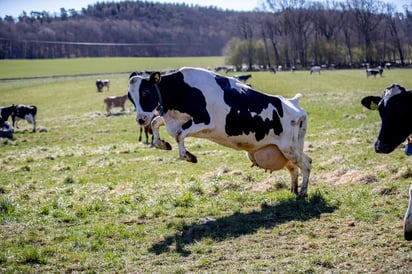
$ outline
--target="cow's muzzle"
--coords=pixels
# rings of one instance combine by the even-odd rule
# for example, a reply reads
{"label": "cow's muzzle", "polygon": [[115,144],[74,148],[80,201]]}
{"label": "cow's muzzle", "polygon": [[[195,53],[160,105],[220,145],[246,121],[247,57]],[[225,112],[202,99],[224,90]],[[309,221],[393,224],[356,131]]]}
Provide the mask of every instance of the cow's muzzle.
{"label": "cow's muzzle", "polygon": [[396,147],[397,146],[394,146],[380,142],[378,139],[375,143],[374,148],[375,146],[375,152],[378,153],[388,154],[392,152]]}

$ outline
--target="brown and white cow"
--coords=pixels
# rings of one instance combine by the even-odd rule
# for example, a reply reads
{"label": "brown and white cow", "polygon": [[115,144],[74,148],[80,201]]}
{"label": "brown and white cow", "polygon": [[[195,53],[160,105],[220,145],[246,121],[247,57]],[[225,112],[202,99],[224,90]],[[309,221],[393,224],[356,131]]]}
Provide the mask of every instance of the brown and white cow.
{"label": "brown and white cow", "polygon": [[154,109],[158,109],[161,116],[152,120],[152,127],[155,147],[167,149],[167,143],[160,139],[159,132],[159,127],[164,124],[169,134],[173,136],[178,143],[180,158],[196,164],[198,158],[186,150],[184,143],[185,137],[193,137],[204,138],[233,149],[246,151],[253,164],[266,170],[274,171],[286,167],[291,175],[291,190],[298,195],[298,182],[299,168],[303,176],[299,197],[306,196],[311,167],[311,159],[303,152],[305,135],[307,128],[307,114],[299,105],[300,94],[291,99],[270,95],[257,91],[235,79],[216,74],[207,70],[196,68],[183,68],[160,78],[160,73],[154,73],[147,79],[132,73],[129,78],[128,94],[136,109],[136,121],[141,126],[146,126],[152,119]]}
{"label": "brown and white cow", "polygon": [[[361,101],[362,105],[371,110],[378,110],[382,122],[380,131],[374,146],[376,152],[388,154],[395,150],[396,148],[412,134],[412,124],[411,120],[412,114],[412,90],[407,91],[407,90],[398,84],[394,84],[385,89],[383,96],[370,96],[364,97]],[[404,219],[404,236],[406,240],[412,240],[412,184],[409,189],[409,204]]]}
{"label": "brown and white cow", "polygon": [[119,107],[123,110],[121,111],[125,111],[125,103],[128,98],[128,94],[121,96],[114,96],[108,97],[104,99],[104,102],[106,106],[106,110],[108,115],[112,114],[111,113],[111,109],[115,107]]}

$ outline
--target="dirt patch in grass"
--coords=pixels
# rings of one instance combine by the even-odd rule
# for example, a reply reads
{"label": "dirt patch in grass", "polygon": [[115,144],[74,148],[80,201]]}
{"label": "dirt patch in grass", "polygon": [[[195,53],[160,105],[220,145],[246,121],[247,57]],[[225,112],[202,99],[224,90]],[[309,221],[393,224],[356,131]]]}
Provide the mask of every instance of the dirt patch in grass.
{"label": "dirt patch in grass", "polygon": [[368,174],[361,170],[355,169],[350,169],[348,170],[344,168],[340,168],[329,172],[323,173],[317,177],[318,179],[332,185],[348,184],[349,183],[368,184],[373,183],[379,181],[375,175]]}

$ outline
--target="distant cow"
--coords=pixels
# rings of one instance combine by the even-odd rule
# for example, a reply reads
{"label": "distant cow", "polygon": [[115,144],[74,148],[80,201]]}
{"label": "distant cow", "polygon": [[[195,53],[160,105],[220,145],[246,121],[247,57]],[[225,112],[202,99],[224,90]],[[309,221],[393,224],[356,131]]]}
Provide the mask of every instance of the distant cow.
{"label": "distant cow", "polygon": [[319,75],[320,74],[321,68],[320,66],[312,66],[310,70],[310,74],[316,73],[316,71]]}
{"label": "distant cow", "polygon": [[[376,153],[390,153],[412,134],[412,124],[411,120],[412,114],[412,90],[407,91],[405,88],[397,84],[393,84],[385,90],[383,96],[367,96],[361,100],[362,105],[371,110],[378,110],[382,122],[380,131],[374,146]],[[412,184],[409,190],[409,204],[404,219],[404,236],[406,240],[412,240]]]}
{"label": "distant cow", "polygon": [[[144,126],[140,126],[139,138],[139,142],[143,141],[142,140],[142,135],[143,129],[145,134],[146,140],[146,144],[149,144],[148,138],[149,140],[149,134],[152,135],[151,142],[149,143],[153,145],[153,133],[151,123],[148,123],[150,124]],[[155,111],[152,118],[152,121],[159,116],[159,112],[157,111]],[[168,149],[169,150],[171,149],[171,145]]]}
{"label": "distant cow", "polygon": [[233,77],[241,81],[245,82],[250,78],[253,76],[250,74],[246,74],[248,75],[234,75]]}
{"label": "distant cow", "polygon": [[103,87],[106,87],[107,89],[107,91],[109,91],[110,85],[110,80],[104,79],[106,80],[102,80],[98,79],[97,81],[96,79],[96,84],[97,90],[98,92],[102,92],[103,91]]}
{"label": "distant cow", "polygon": [[12,119],[13,127],[19,128],[18,127],[18,121],[23,119],[32,124],[33,124],[33,128],[32,132],[36,132],[36,121],[37,107],[33,105],[13,105],[3,108],[0,109],[0,114],[6,122],[11,115]]}
{"label": "distant cow", "polygon": [[366,69],[366,74],[367,78],[370,76],[374,76],[376,79],[376,75],[378,75],[379,74],[382,78],[383,70],[380,66],[379,68],[375,69]]}
{"label": "distant cow", "polygon": [[304,142],[307,126],[307,114],[299,105],[300,94],[289,100],[282,97],[269,95],[255,90],[233,78],[222,76],[206,70],[197,68],[183,68],[176,72],[160,77],[160,73],[154,73],[148,78],[144,78],[132,73],[129,78],[128,94],[136,109],[136,121],[141,127],[149,124],[153,116],[154,109],[158,108],[162,116],[156,118],[151,122],[153,131],[154,146],[165,149],[166,142],[160,139],[159,132],[159,127],[164,124],[169,134],[173,136],[178,143],[180,158],[193,163],[197,162],[196,156],[187,151],[184,144],[184,140],[187,136],[204,138],[233,149],[246,151],[253,165],[271,171],[287,168],[291,175],[291,191],[298,194],[298,182],[299,168],[303,177],[299,197],[306,197],[311,165],[311,159],[303,152]]}
{"label": "distant cow", "polygon": [[128,96],[127,94],[123,96],[114,96],[108,97],[104,99],[104,102],[106,106],[106,110],[108,115],[112,114],[111,113],[111,109],[115,107],[119,107],[122,108],[122,111],[125,111],[125,103],[128,98]]}
{"label": "distant cow", "polygon": [[8,122],[3,119],[1,115],[0,116],[0,138],[7,138],[13,140],[14,140],[13,133],[13,128]]}

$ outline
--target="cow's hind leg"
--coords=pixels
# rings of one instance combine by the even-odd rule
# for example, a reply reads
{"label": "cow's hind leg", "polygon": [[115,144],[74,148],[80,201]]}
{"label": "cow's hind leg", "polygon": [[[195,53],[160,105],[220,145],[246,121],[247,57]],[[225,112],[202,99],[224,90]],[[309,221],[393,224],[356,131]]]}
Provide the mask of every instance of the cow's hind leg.
{"label": "cow's hind leg", "polygon": [[159,116],[155,118],[154,118],[151,124],[153,135],[153,145],[157,148],[166,150],[170,150],[172,149],[171,145],[167,142],[163,140],[160,139],[159,128],[162,125],[164,125],[164,121],[163,117]]}
{"label": "cow's hind leg", "polygon": [[295,165],[290,161],[287,162],[286,166],[290,173],[291,177],[291,186],[290,190],[297,195],[298,195],[298,180],[299,170],[297,166]]}
{"label": "cow's hind leg", "polygon": [[411,241],[412,239],[412,183],[409,189],[409,201],[408,208],[405,214],[404,221],[404,236],[405,240]]}
{"label": "cow's hind leg", "polygon": [[36,132],[36,121],[35,117],[31,114],[29,114],[24,117],[24,118],[28,123],[33,124],[33,128],[32,132]]}
{"label": "cow's hind leg", "polygon": [[302,180],[301,189],[299,194],[299,198],[303,198],[307,196],[307,193],[309,178],[311,170],[311,166],[312,160],[310,157],[303,153],[300,161],[295,164],[300,168],[302,175]]}

